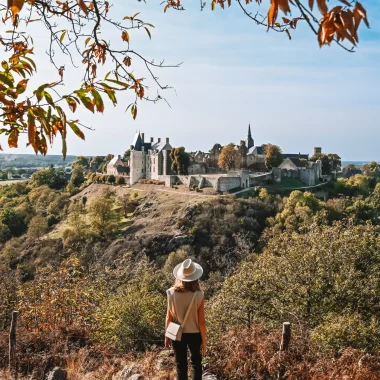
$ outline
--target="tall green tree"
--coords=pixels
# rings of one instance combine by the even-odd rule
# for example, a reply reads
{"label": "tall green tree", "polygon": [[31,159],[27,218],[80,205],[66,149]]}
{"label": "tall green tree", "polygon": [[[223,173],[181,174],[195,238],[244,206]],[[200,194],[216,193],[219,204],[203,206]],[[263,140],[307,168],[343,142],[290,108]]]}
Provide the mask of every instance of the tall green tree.
{"label": "tall green tree", "polygon": [[84,167],[80,165],[77,165],[73,170],[70,181],[72,182],[75,187],[79,187],[80,186],[84,183],[86,179],[84,173]]}
{"label": "tall green tree", "polygon": [[179,147],[177,148],[173,148],[170,153],[170,157],[172,161],[171,169],[178,174],[186,174],[188,173],[188,169],[190,165],[190,159],[189,154],[185,152],[185,148],[183,147]]}
{"label": "tall green tree", "polygon": [[119,218],[118,214],[113,210],[113,202],[109,199],[100,198],[96,198],[89,203],[88,209],[88,213],[90,218],[90,222],[95,232],[101,235],[105,235],[108,233],[113,231],[116,226],[114,224]]}
{"label": "tall green tree", "polygon": [[322,174],[324,175],[328,175],[335,171],[340,169],[341,165],[341,159],[339,155],[331,153],[327,154],[321,153],[319,154],[313,155],[310,159],[310,161],[314,161],[320,160],[322,163]]}
{"label": "tall green tree", "polygon": [[31,220],[29,224],[28,230],[28,234],[32,237],[36,238],[39,240],[48,230],[48,226],[47,219],[44,217],[40,215],[35,215]]}

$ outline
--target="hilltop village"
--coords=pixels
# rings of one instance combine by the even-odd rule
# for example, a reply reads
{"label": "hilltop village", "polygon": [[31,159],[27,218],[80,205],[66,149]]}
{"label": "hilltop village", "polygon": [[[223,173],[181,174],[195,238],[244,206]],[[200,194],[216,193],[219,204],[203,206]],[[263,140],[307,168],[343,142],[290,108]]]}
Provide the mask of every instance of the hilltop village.
{"label": "hilltop village", "polygon": [[[145,134],[138,131],[124,156],[118,155],[110,156],[106,166],[101,169],[108,175],[123,176],[127,184],[131,186],[142,180],[150,180],[159,181],[169,187],[180,183],[193,188],[211,187],[216,191],[226,192],[239,188],[246,188],[270,182],[280,183],[286,178],[292,178],[302,182],[307,187],[314,186],[322,182],[330,181],[333,177],[332,173],[323,173],[321,160],[310,161],[309,154],[293,153],[282,153],[282,162],[276,167],[267,168],[265,146],[261,145],[256,145],[249,124],[246,138],[241,140],[238,144],[229,144],[236,153],[237,160],[233,168],[226,170],[221,169],[218,163],[224,147],[216,142],[209,151],[205,152],[200,151],[186,152],[189,161],[185,173],[180,173],[173,169],[173,159],[171,153],[174,149],[168,137],[164,139],[146,138]],[[95,173],[99,171],[100,161],[92,160],[89,171]],[[317,146],[314,150],[314,158],[322,154],[322,149]]]}

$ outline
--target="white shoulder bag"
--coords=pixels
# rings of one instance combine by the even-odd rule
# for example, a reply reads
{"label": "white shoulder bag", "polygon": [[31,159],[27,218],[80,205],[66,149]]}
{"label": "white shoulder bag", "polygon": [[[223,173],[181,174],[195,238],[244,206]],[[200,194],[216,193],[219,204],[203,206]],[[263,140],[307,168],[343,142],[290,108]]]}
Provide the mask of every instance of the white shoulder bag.
{"label": "white shoulder bag", "polygon": [[[171,321],[166,330],[165,336],[173,340],[181,341],[183,328],[185,325],[193,303],[195,299],[197,292],[194,292],[194,294],[189,305],[185,316],[182,322],[182,324],[179,324]],[[175,305],[174,294],[173,295],[173,300],[175,308],[176,313],[177,315],[177,309]]]}

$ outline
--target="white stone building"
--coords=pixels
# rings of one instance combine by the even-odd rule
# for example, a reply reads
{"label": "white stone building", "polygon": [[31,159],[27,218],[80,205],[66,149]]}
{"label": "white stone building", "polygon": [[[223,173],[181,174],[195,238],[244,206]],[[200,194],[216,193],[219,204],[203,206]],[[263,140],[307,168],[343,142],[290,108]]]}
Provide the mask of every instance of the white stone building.
{"label": "white stone building", "polygon": [[169,138],[167,138],[163,142],[160,137],[155,143],[154,138],[150,138],[150,142],[145,142],[144,133],[137,132],[134,139],[133,145],[130,146],[130,184],[132,185],[138,182],[139,179],[143,178],[154,179],[158,180],[163,175],[171,174],[171,165],[170,154],[172,147],[169,142]]}

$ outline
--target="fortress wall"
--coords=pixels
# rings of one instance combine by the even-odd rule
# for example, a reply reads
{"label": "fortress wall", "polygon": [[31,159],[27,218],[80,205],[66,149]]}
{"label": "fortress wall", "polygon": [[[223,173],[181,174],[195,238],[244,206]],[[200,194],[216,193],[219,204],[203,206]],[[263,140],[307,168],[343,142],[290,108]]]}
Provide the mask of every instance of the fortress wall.
{"label": "fortress wall", "polygon": [[219,177],[218,180],[218,189],[216,189],[223,192],[227,192],[237,188],[240,188],[241,186],[241,178],[240,176],[238,177]]}

